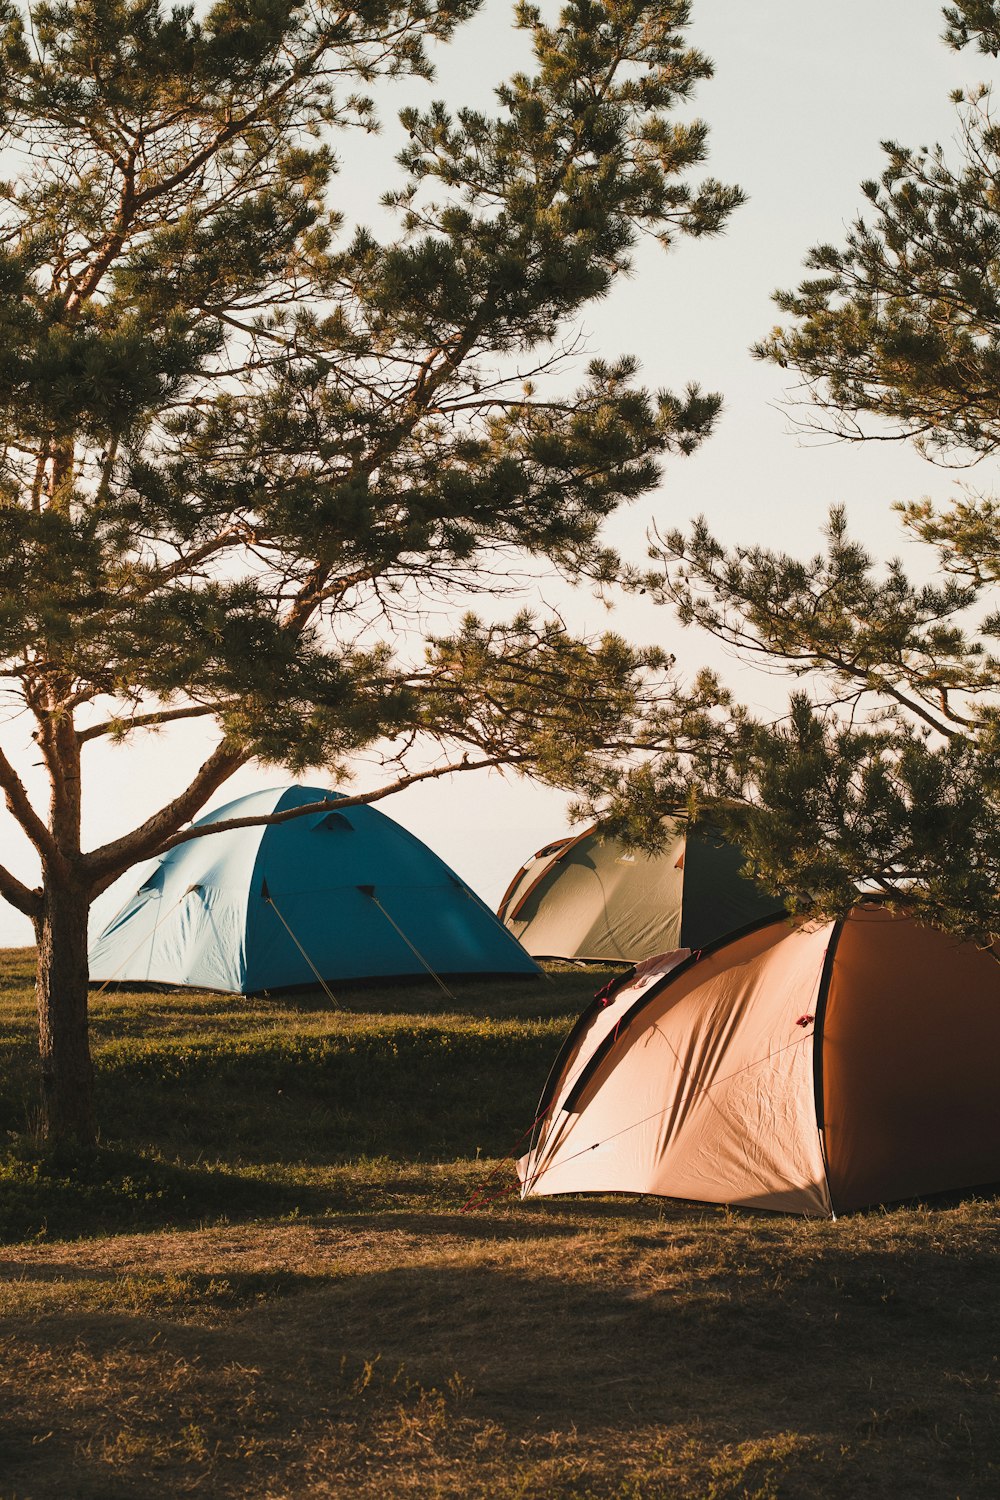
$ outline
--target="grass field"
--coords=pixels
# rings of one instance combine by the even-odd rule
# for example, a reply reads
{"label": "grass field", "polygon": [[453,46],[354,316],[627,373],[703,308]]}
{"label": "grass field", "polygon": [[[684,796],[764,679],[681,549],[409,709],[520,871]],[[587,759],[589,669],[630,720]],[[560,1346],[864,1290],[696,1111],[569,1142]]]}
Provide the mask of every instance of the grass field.
{"label": "grass field", "polygon": [[137,1500],[188,1495],[273,1500],[334,1496],[698,1500],[897,1496],[994,1500],[1000,1492],[1000,1230],[995,1201],[912,1207],[825,1223],[648,1200],[506,1201],[465,1214],[461,1206],[529,1123],[557,1042],[601,979],[594,972],[555,973],[547,983],[459,985],[461,1004],[445,1013],[430,986],[350,991],[334,1014],[320,994],[247,1001],[218,996],[120,992],[96,998],[93,1019],[103,1143],[86,1161],[53,1161],[32,1144],[35,1086],[30,952],[0,953],[0,1269],[0,1497],[4,1500]]}

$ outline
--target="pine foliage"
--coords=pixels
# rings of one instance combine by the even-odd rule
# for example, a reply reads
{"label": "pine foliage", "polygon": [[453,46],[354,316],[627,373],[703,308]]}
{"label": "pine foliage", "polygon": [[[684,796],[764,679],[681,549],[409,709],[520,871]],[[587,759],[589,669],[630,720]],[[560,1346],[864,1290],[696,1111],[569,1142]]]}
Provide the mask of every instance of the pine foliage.
{"label": "pine foliage", "polygon": [[[528,4],[516,10],[536,62],[500,88],[493,109],[406,108],[398,185],[384,197],[399,231],[385,240],[337,212],[337,138],[376,125],[368,87],[384,75],[428,74],[427,42],[448,40],[475,0],[369,0],[350,10],[294,0],[220,0],[205,13],[139,0],[44,1],[27,13],[8,3],[2,16],[2,136],[9,179],[0,189],[0,667],[43,726],[71,723],[81,745],[201,714],[219,723],[223,745],[211,776],[133,839],[83,857],[94,888],[158,846],[248,756],[337,771],[361,746],[448,742],[479,761],[513,761],[564,781],[619,746],[641,706],[634,693],[661,661],[612,641],[592,651],[546,623],[480,624],[420,649],[423,619],[455,600],[502,594],[516,557],[598,584],[617,569],[599,534],[607,515],[657,483],[664,456],[690,452],[712,428],[719,397],[643,389],[629,357],[594,361],[573,380],[564,375],[579,313],[627,271],[636,237],[716,234],[742,194],[713,180],[691,182],[708,149],[706,127],[686,114],[693,90],[712,68],[685,40],[689,6],[648,0],[574,0],[552,25]],[[552,752],[573,701],[577,758]],[[606,699],[622,709],[590,733],[583,705]],[[496,731],[497,706],[512,692],[521,705]]]}
{"label": "pine foliage", "polygon": [[[843,912],[862,890],[874,891],[958,935],[993,945],[1000,937],[1000,614],[1000,510],[993,495],[966,487],[943,509],[921,499],[898,507],[907,532],[937,553],[933,582],[917,583],[898,560],[878,561],[851,536],[841,508],[831,514],[823,550],[808,561],[758,546],[725,547],[703,523],[659,537],[643,587],[746,658],[801,679],[784,716],[770,723],[740,707],[716,684],[715,706],[702,717],[698,751],[644,771],[637,792],[624,777],[619,808],[676,798],[682,781],[718,804],[758,876],[804,911]],[[800,377],[807,424],[850,440],[910,440],[935,463],[970,465],[990,461],[1000,444],[1000,138],[986,89],[960,99],[960,161],[954,166],[943,149],[914,151],[890,142],[882,179],[862,185],[870,207],[850,228],[844,246],[822,245],[809,254],[810,279],[775,297],[785,319],[756,352]],[[945,10],[950,44],[996,51],[1000,13],[992,4],[965,4]]]}

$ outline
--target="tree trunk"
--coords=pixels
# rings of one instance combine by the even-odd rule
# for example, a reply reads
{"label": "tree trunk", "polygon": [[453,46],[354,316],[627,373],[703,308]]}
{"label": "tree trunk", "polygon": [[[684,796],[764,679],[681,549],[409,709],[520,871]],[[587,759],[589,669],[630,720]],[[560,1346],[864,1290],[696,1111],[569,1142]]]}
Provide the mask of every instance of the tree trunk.
{"label": "tree trunk", "polygon": [[93,1090],[93,1070],[89,1047],[87,935],[89,894],[83,882],[46,879],[43,892],[43,912],[36,922],[38,957],[36,988],[38,1012],[41,1073],[41,1126],[44,1139],[51,1144],[93,1145],[96,1135]]}

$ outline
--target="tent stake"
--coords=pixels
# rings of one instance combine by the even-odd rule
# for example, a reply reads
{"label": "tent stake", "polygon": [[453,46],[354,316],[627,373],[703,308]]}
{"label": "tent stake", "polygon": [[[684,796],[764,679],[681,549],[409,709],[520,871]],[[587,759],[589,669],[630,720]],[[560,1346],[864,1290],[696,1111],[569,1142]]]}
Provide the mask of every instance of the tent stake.
{"label": "tent stake", "polygon": [[361,892],[369,897],[424,968],[430,974],[447,998],[458,1004],[457,998],[450,990],[441,978],[402,930],[377,898],[374,887],[364,885],[357,887]]}

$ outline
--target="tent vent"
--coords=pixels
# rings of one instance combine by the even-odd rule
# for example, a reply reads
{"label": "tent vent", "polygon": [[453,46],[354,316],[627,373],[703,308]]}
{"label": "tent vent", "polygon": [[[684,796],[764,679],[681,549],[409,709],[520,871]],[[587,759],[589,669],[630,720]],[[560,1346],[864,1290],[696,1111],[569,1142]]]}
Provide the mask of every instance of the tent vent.
{"label": "tent vent", "polygon": [[354,826],[345,814],[337,812],[332,812],[321,816],[314,826],[319,829],[350,831],[354,831]]}

